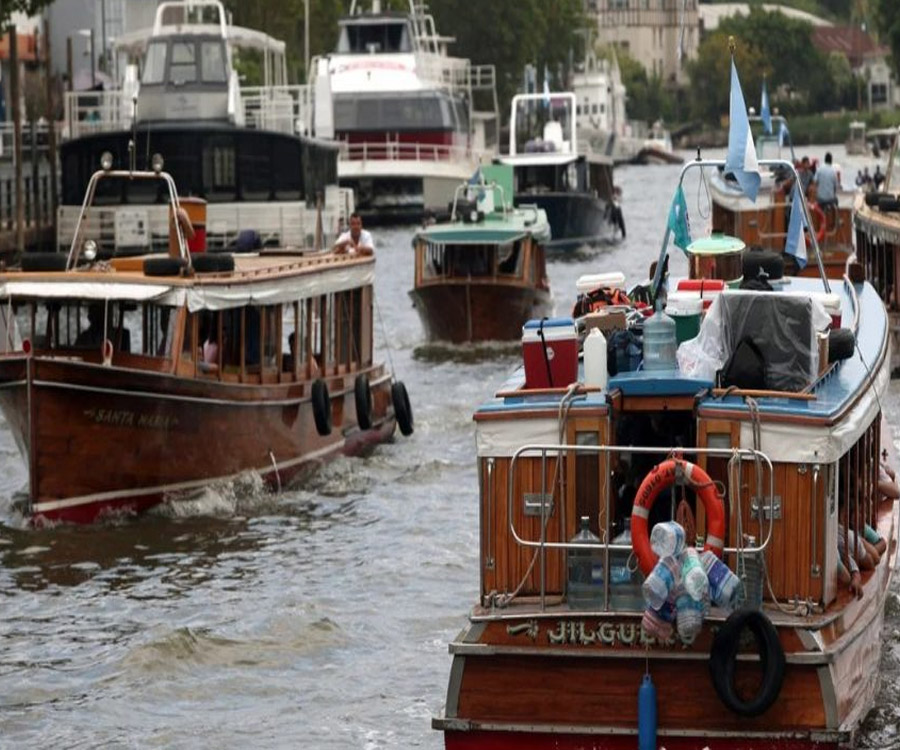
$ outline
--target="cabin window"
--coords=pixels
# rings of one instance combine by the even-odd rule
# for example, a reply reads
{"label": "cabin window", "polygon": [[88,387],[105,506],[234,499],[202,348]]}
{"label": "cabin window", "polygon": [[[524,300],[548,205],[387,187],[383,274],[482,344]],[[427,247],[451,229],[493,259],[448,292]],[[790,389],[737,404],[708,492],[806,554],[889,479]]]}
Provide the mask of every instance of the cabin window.
{"label": "cabin window", "polygon": [[235,166],[236,160],[234,140],[231,136],[211,136],[204,141],[202,157],[203,185],[207,197],[214,200],[234,199],[236,195],[236,177]]}
{"label": "cabin window", "polygon": [[174,308],[147,304],[143,310],[142,333],[142,346],[141,350],[144,355],[153,356],[170,357],[174,335],[176,316],[172,314]]}
{"label": "cabin window", "polygon": [[280,306],[267,306],[262,309],[261,317],[262,331],[263,364],[266,369],[278,369],[280,365],[281,343],[282,334],[281,327],[282,318]]}
{"label": "cabin window", "polygon": [[340,325],[339,332],[339,362],[352,369],[361,362],[360,345],[361,323],[361,290],[357,289],[341,293],[338,297],[340,307],[339,314]]}
{"label": "cabin window", "polygon": [[403,53],[412,51],[409,33],[405,22],[383,23],[373,24],[350,24],[342,26],[336,52],[346,54],[364,53],[368,54],[381,53]]}
{"label": "cabin window", "polygon": [[323,332],[324,346],[324,359],[326,369],[331,368],[336,363],[336,342],[337,326],[335,325],[336,319],[335,295],[331,293],[322,297],[324,306],[323,318],[327,323]]}
{"label": "cabin window", "polygon": [[497,253],[499,274],[521,277],[523,274],[524,261],[523,244],[521,240],[516,242],[504,244],[498,248]]}
{"label": "cabin window", "polygon": [[165,78],[165,73],[167,53],[167,43],[164,41],[150,42],[145,58],[142,84],[147,85],[160,84],[164,82]]}
{"label": "cabin window", "polygon": [[199,315],[196,313],[188,313],[185,320],[185,331],[182,343],[181,359],[192,361],[195,359],[194,353],[202,345],[203,339],[197,337],[197,328]]}
{"label": "cabin window", "polygon": [[205,41],[200,44],[201,56],[201,78],[204,83],[221,83],[227,81],[227,77],[223,44],[218,41]]}
{"label": "cabin window", "polygon": [[194,42],[173,41],[171,45],[171,59],[169,75],[169,82],[176,86],[197,82],[196,50]]}

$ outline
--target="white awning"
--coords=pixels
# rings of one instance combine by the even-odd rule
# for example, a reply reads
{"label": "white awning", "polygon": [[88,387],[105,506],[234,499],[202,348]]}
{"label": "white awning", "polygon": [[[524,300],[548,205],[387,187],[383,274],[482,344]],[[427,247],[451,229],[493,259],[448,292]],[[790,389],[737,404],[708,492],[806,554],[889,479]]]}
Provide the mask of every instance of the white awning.
{"label": "white awning", "polygon": [[162,304],[176,306],[184,303],[184,290],[161,284],[146,284],[113,282],[57,281],[23,281],[17,280],[0,283],[0,298],[32,298],[37,299],[46,298],[57,299],[66,298],[96,300],[158,301]]}

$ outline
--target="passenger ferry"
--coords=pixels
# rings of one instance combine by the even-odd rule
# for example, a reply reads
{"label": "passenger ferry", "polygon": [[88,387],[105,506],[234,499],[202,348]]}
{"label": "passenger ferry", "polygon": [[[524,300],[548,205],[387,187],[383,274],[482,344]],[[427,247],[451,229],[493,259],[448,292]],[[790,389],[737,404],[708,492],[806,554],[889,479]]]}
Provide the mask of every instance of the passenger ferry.
{"label": "passenger ferry", "polygon": [[[852,265],[844,279],[791,277],[776,292],[730,289],[736,278],[667,279],[664,245],[649,292],[652,299],[720,289],[703,316],[697,337],[682,341],[675,356],[678,323],[629,311],[615,333],[601,310],[580,320],[583,327],[604,326],[610,341],[609,377],[587,387],[588,345],[580,357],[575,323],[568,342],[559,341],[553,365],[577,373],[566,387],[534,387],[529,359],[474,413],[479,483],[479,591],[467,625],[450,644],[452,659],[445,708],[432,724],[444,733],[447,749],[630,747],[737,749],[766,748],[836,748],[850,742],[877,695],[884,607],[897,557],[899,504],[883,497],[878,475],[885,456],[896,466],[891,433],[881,411],[889,379],[889,322],[877,290]],[[691,566],[670,567],[662,604],[646,604],[660,579],[657,551],[674,517],[681,521],[684,560],[705,550],[703,586],[683,602]],[[848,530],[878,541],[879,556],[863,551],[855,575]],[[634,342],[643,328],[643,367],[619,355],[618,341]],[[730,599],[717,586],[728,576],[736,577]],[[840,309],[827,314],[822,300],[836,294]],[[757,365],[749,368],[746,350],[758,350]],[[723,162],[692,162],[681,173],[697,166],[723,166]],[[587,578],[572,574],[587,557]]]}
{"label": "passenger ferry", "polygon": [[355,190],[357,209],[367,221],[396,222],[420,221],[426,211],[445,214],[459,182],[469,178],[482,160],[489,161],[496,152],[499,123],[494,66],[471,64],[469,60],[449,56],[447,48],[454,39],[438,35],[432,16],[426,13],[424,4],[408,0],[406,11],[383,11],[380,0],[373,0],[367,10],[360,0],[352,0],[349,15],[340,19],[338,43],[333,53],[312,63],[316,96],[314,126],[317,136],[341,142],[339,176],[341,185]]}
{"label": "passenger ferry", "polygon": [[[759,190],[755,203],[746,196],[731,176],[721,171],[714,172],[708,183],[712,206],[712,231],[740,238],[747,245],[783,254],[788,231],[791,204],[790,185],[786,179],[790,173],[781,168],[763,170]],[[853,250],[852,215],[855,192],[839,187],[837,209],[825,212],[814,199],[809,198],[808,203],[812,225],[823,263],[829,276],[839,279],[844,271],[844,267]],[[759,134],[755,140],[757,159],[761,161],[771,158],[778,160],[783,158],[783,146],[778,135]],[[774,114],[771,118],[775,132],[786,126],[785,118]],[[800,164],[790,144],[791,158],[796,168]],[[750,124],[761,122],[760,116],[749,116]],[[788,270],[800,271],[789,264]],[[807,273],[816,273],[811,267]]]}
{"label": "passenger ferry", "polygon": [[[300,472],[338,454],[356,454],[392,437],[396,426],[407,436],[414,428],[407,391],[373,355],[373,299],[374,257],[272,248],[245,254],[190,252],[187,242],[195,230],[159,157],[154,172],[112,170],[112,155],[104,156],[104,168],[92,176],[69,253],[26,253],[21,268],[0,271],[0,348],[0,407],[29,470],[24,513],[35,522],[83,522],[137,512],[161,502],[177,502],[216,482],[227,482],[244,472],[256,472],[275,488],[286,486]],[[88,235],[96,196],[115,194],[124,183],[129,191],[165,194],[170,217],[170,252],[100,259],[98,242]]]}
{"label": "passenger ferry", "polygon": [[[233,25],[219,0],[167,0],[158,6],[153,27],[119,36],[113,46],[124,72],[118,89],[69,93],[66,100],[65,141],[61,148],[62,199],[58,214],[58,248],[64,252],[71,245],[87,185],[103,153],[112,153],[115,168],[128,169],[132,147],[139,167],[150,170],[150,155],[160,153],[183,195],[206,201],[207,213],[203,230],[209,250],[241,250],[262,247],[309,247],[316,238],[329,243],[353,211],[353,193],[338,188],[337,145],[309,137],[310,86],[288,84],[284,42],[258,31]],[[101,255],[163,251],[168,247],[167,198],[158,185],[139,181],[101,185],[86,233],[97,242]],[[260,56],[262,85],[242,85],[234,65],[241,54]]]}
{"label": "passenger ferry", "polygon": [[[900,286],[900,205],[900,155],[897,138],[893,136],[885,179],[879,191],[859,192],[856,196],[853,216],[857,256],[864,268],[866,277],[875,288],[888,310],[892,348],[892,370],[895,375],[900,368],[900,301],[897,291]],[[894,136],[899,131],[895,127]]]}
{"label": "passenger ferry", "polygon": [[552,303],[543,247],[551,238],[550,226],[545,213],[536,206],[512,207],[512,169],[504,166],[490,165],[480,169],[478,182],[467,181],[458,187],[449,220],[426,226],[413,239],[415,258],[414,287],[410,294],[429,339],[455,343],[519,340],[523,326],[529,319],[549,316]]}
{"label": "passenger ferry", "polygon": [[554,252],[571,252],[583,247],[592,247],[614,238],[617,228],[624,234],[624,222],[615,199],[612,159],[601,155],[582,153],[579,147],[576,101],[574,92],[546,94],[518,94],[512,99],[508,153],[496,158],[499,163],[512,166],[514,171],[514,200],[516,205],[535,204],[546,212],[550,222],[552,236],[547,249]]}

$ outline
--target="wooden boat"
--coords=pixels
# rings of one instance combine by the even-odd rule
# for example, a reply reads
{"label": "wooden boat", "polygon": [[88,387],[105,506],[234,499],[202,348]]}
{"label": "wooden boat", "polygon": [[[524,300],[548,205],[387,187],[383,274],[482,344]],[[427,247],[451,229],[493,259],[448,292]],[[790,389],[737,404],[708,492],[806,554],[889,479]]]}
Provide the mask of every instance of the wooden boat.
{"label": "wooden boat", "polygon": [[526,320],[548,316],[552,306],[543,248],[552,236],[545,212],[535,206],[511,207],[512,169],[495,165],[482,168],[481,182],[475,186],[468,182],[458,188],[449,220],[424,227],[415,237],[415,284],[410,294],[429,338],[456,343],[519,339]]}
{"label": "wooden boat", "polygon": [[[582,247],[591,247],[614,239],[617,230],[625,231],[620,207],[614,205],[613,162],[609,157],[579,152],[575,94],[567,92],[551,94],[519,94],[513,97],[510,122],[509,153],[498,157],[498,163],[511,165],[514,170],[514,205],[535,204],[546,212],[551,228],[552,237],[546,248],[551,252],[569,252]],[[539,137],[534,137],[534,112],[549,110]]]}
{"label": "wooden boat", "polygon": [[163,185],[173,216],[182,214],[173,180],[164,172],[98,171],[91,180],[70,253],[25,255],[20,269],[0,272],[3,350],[0,356],[0,406],[29,469],[26,513],[39,521],[89,522],[107,514],[139,511],[159,502],[176,500],[210,484],[249,471],[259,472],[271,485],[282,487],[303,469],[340,453],[355,454],[391,437],[397,423],[406,435],[414,428],[406,390],[373,355],[372,321],[374,258],[271,250],[260,254],[189,253],[180,221],[171,223],[172,253],[98,260],[95,240],[81,241],[94,194],[103,194],[103,183],[125,180]]}
{"label": "wooden boat", "polygon": [[897,139],[893,137],[885,180],[878,192],[858,192],[853,215],[857,257],[864,268],[866,277],[874,287],[883,301],[888,311],[892,349],[892,371],[896,373],[900,366],[900,266],[900,153]]}
{"label": "wooden boat", "polygon": [[[741,238],[747,245],[783,253],[789,224],[790,204],[789,185],[785,179],[787,171],[769,169],[763,171],[761,184],[755,203],[744,195],[737,183],[722,172],[714,173],[708,183],[712,204],[712,231]],[[811,205],[810,217],[822,260],[829,277],[838,279],[842,276],[846,262],[853,250],[852,223],[852,211],[855,191],[841,189],[838,195],[838,207],[834,213],[827,214]],[[755,140],[758,160],[762,163],[774,152],[774,160],[780,160],[782,155],[777,136],[760,134]],[[771,118],[776,127],[785,122],[784,118],[777,115]],[[814,275],[819,271],[810,267],[805,273]],[[760,117],[750,116],[750,123],[759,122]],[[791,264],[789,255],[784,259]]]}
{"label": "wooden boat", "polygon": [[[603,386],[527,390],[528,371],[519,370],[475,411],[480,509],[479,595],[466,627],[450,644],[452,659],[445,709],[432,725],[444,732],[446,748],[633,748],[641,724],[651,747],[728,749],[771,748],[836,748],[849,740],[873,703],[878,683],[883,612],[897,555],[899,506],[878,496],[879,460],[892,443],[881,409],[888,382],[888,321],[876,290],[868,283],[830,282],[794,276],[778,291],[725,290],[713,304],[702,323],[700,339],[733,350],[736,338],[750,334],[769,362],[764,389],[716,389],[714,379],[691,369],[687,359],[667,370],[620,371]],[[745,603],[737,610],[717,605],[705,611],[695,637],[666,636],[622,587],[639,585],[647,569],[648,519],[654,498],[664,493],[649,518],[665,520],[682,497],[694,516],[698,537],[738,575]],[[862,573],[859,598],[838,580],[842,531],[866,523],[887,543],[878,563]],[[838,350],[836,333],[827,355],[815,352],[822,312],[817,299],[829,290],[840,298],[842,327],[853,332],[858,353]],[[592,602],[575,608],[575,585],[567,574],[567,555],[590,554]],[[646,673],[655,685],[655,726],[637,704]],[[596,542],[573,541],[579,518],[586,518]],[[631,543],[620,536],[626,518],[631,520]],[[798,315],[796,329],[784,312]],[[653,279],[657,295],[665,278]],[[664,267],[665,246],[656,268]],[[788,380],[773,378],[775,368]]]}

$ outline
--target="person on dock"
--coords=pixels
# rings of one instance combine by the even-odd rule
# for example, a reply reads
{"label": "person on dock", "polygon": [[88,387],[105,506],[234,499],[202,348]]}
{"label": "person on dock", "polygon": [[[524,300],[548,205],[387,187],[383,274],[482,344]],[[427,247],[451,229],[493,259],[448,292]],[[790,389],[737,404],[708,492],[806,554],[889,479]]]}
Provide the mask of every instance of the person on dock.
{"label": "person on dock", "polygon": [[374,255],[374,242],[371,234],[362,227],[362,219],[358,213],[353,213],[350,218],[350,228],[339,236],[333,248],[335,254],[361,255],[365,256]]}
{"label": "person on dock", "polygon": [[815,175],[814,181],[817,187],[817,198],[819,205],[825,213],[834,212],[837,207],[837,200],[839,185],[839,176],[832,163],[832,153],[826,152],[824,160],[825,163],[818,168]]}

